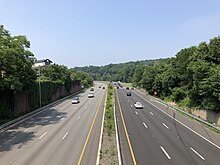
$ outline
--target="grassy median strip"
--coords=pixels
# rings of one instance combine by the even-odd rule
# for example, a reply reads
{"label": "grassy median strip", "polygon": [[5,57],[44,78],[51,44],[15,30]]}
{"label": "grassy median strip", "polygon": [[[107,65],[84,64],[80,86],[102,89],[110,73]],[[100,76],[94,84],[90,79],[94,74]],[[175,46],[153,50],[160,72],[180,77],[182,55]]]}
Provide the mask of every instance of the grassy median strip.
{"label": "grassy median strip", "polygon": [[105,113],[104,124],[102,139],[102,145],[100,153],[100,160],[99,164],[101,165],[105,165],[118,164],[117,148],[116,139],[115,125],[114,118],[114,89],[112,85],[110,84],[109,83],[108,88],[107,97]]}

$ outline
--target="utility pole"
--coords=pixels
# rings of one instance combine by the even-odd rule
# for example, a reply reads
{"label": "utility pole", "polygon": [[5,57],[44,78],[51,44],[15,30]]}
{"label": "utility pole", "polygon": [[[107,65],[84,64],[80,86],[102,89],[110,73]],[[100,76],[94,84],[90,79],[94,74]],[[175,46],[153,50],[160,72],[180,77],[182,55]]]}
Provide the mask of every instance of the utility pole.
{"label": "utility pole", "polygon": [[38,85],[39,83],[39,104],[41,108],[41,85],[40,81],[41,71],[41,66],[39,64],[39,69],[38,74],[39,78],[38,83],[39,81]]}

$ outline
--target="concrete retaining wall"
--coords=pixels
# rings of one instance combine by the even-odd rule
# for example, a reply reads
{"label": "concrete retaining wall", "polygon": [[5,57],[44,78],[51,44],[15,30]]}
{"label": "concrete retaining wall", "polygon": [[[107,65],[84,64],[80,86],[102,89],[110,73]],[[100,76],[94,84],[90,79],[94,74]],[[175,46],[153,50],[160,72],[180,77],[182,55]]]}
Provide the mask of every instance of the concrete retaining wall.
{"label": "concrete retaining wall", "polygon": [[208,121],[216,124],[220,126],[220,113],[212,112],[214,111],[200,110],[193,110],[192,113],[194,115]]}

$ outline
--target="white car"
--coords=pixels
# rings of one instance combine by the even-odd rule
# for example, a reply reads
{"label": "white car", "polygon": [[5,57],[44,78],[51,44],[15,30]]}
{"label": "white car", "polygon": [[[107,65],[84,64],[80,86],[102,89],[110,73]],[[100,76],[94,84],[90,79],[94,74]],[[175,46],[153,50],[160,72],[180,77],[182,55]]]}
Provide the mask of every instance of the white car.
{"label": "white car", "polygon": [[72,104],[75,104],[80,103],[79,97],[73,97],[72,102]]}
{"label": "white car", "polygon": [[88,98],[93,98],[94,97],[94,93],[92,92],[91,91],[88,95]]}
{"label": "white car", "polygon": [[140,101],[137,101],[134,105],[136,109],[143,109],[144,106],[143,105]]}

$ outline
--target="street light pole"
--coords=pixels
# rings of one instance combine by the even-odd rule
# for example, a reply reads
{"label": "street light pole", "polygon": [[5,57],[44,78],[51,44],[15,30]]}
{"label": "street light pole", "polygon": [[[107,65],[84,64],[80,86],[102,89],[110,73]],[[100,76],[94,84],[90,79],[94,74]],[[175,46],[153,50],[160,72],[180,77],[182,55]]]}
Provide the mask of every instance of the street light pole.
{"label": "street light pole", "polygon": [[41,71],[41,66],[39,64],[39,70],[38,75],[39,73],[39,78],[38,83],[39,81],[38,85],[39,83],[39,103],[41,108],[41,85],[40,81]]}

